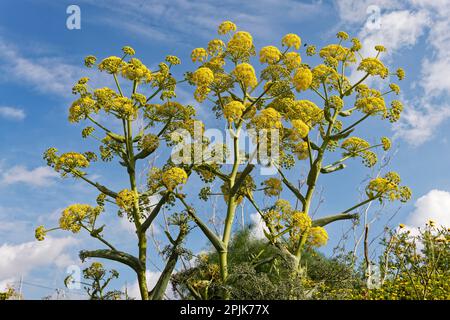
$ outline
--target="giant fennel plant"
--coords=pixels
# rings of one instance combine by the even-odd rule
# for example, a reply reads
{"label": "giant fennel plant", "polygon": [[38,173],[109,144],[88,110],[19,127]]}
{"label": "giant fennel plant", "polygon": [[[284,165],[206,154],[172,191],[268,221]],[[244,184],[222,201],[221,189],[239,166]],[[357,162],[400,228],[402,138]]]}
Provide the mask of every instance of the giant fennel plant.
{"label": "giant fennel plant", "polygon": [[[180,255],[185,253],[181,247],[188,230],[187,221],[183,215],[174,215],[170,221],[171,225],[178,225],[179,234],[174,238],[167,232],[171,245],[165,252],[167,256],[166,265],[154,288],[148,289],[146,275],[148,259],[147,237],[149,229],[164,206],[172,204],[174,200],[171,191],[186,183],[189,174],[184,170],[175,166],[169,161],[161,168],[154,166],[150,170],[146,187],[141,190],[138,186],[139,162],[144,162],[161,147],[160,141],[172,145],[171,134],[177,127],[191,130],[194,122],[195,110],[190,106],[184,106],[174,100],[177,81],[171,74],[171,68],[181,63],[178,57],[168,55],[156,71],[152,71],[134,56],[136,52],[130,47],[124,47],[122,56],[107,57],[97,64],[97,59],[93,56],[86,57],[85,64],[88,68],[97,67],[99,71],[109,74],[114,80],[115,88],[104,87],[95,89],[90,87],[88,78],[81,78],[73,88],[73,94],[79,96],[69,108],[69,119],[71,123],[87,122],[89,125],[82,130],[82,138],[94,138],[99,144],[98,152],[88,151],[81,153],[72,151],[59,154],[57,148],[50,148],[45,152],[44,157],[48,164],[64,177],[69,176],[83,181],[99,191],[95,207],[89,204],[73,204],[63,210],[57,227],[48,229],[40,225],[36,230],[36,239],[43,240],[48,232],[61,229],[77,233],[84,231],[104,245],[106,249],[80,251],[80,259],[101,258],[116,261],[128,266],[136,273],[142,299],[162,299],[171,275]],[[119,209],[119,216],[128,218],[134,226],[137,239],[137,256],[120,250],[106,235],[109,227],[101,222],[106,203],[111,203]],[[87,172],[90,164],[97,161],[109,162],[116,161],[123,167],[123,175],[129,180],[122,190],[114,190],[96,181]],[[124,88],[129,88],[128,95]]]}
{"label": "giant fennel plant", "polygon": [[[231,169],[217,163],[205,163],[194,168],[204,179],[207,184],[200,195],[204,200],[221,193],[227,203],[222,234],[217,234],[200,218],[195,207],[186,200],[187,195],[182,193],[177,195],[219,255],[220,280],[225,288],[228,277],[228,252],[237,206],[246,199],[260,215],[265,224],[265,234],[270,243],[279,249],[295,277],[302,275],[301,255],[306,248],[323,246],[329,238],[324,226],[337,220],[356,219],[358,208],[376,200],[381,202],[399,200],[405,203],[411,196],[410,188],[401,185],[400,176],[394,172],[389,172],[370,181],[366,188],[366,198],[339,213],[312,220],[311,207],[320,175],[333,173],[346,167],[345,162],[352,158],[361,158],[366,167],[373,167],[377,161],[377,155],[373,150],[379,147],[387,150],[392,146],[388,137],[380,137],[380,143],[374,144],[354,135],[356,129],[367,119],[376,117],[393,122],[398,121],[403,107],[399,100],[386,101],[389,94],[399,94],[400,88],[396,83],[388,83],[387,88],[381,91],[364,84],[367,79],[378,78],[385,84],[390,76],[395,76],[401,81],[405,76],[402,68],[392,74],[378,57],[387,50],[382,46],[376,46],[377,55],[373,57],[363,57],[360,53],[362,46],[357,38],[349,39],[348,33],[342,32],[337,33],[337,43],[326,46],[317,51],[313,45],[306,48],[306,56],[318,56],[322,62],[316,65],[307,64],[300,55],[301,39],[297,34],[287,34],[281,40],[282,49],[271,45],[259,49],[259,62],[253,61],[257,53],[251,33],[238,30],[234,22],[226,21],[218,27],[218,34],[223,38],[210,40],[205,48],[195,48],[190,57],[200,66],[186,77],[195,88],[194,98],[200,103],[209,104],[218,117],[223,119],[232,138],[231,148],[232,160]],[[276,167],[278,174],[262,182],[262,188],[256,188],[256,165]],[[240,150],[243,129],[251,130],[252,141],[256,146],[256,161],[253,153]],[[296,171],[305,160],[307,165],[306,181],[301,188],[291,179],[303,173]],[[275,198],[271,206],[262,207],[255,192],[263,192],[264,196]],[[364,75],[353,84],[347,76],[349,69],[361,71]],[[343,153],[340,159],[329,164],[327,155],[339,150]],[[215,179],[221,180],[223,184],[216,193],[209,188]],[[290,201],[280,198],[284,188],[291,194]],[[258,77],[255,69],[260,70]]]}

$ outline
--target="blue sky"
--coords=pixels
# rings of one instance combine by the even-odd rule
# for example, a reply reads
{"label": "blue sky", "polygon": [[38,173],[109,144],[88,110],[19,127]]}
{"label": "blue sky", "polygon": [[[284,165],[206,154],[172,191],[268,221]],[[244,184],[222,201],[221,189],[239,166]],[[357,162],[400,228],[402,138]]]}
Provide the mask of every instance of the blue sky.
{"label": "blue sky", "polygon": [[[404,183],[412,188],[414,198],[404,206],[392,205],[385,208],[374,228],[374,237],[392,214],[398,212],[389,223],[392,227],[403,221],[413,228],[432,218],[445,225],[450,225],[450,153],[448,149],[450,106],[447,101],[450,93],[450,40],[448,36],[450,8],[448,1],[405,0],[393,1],[378,0],[306,1],[285,0],[239,1],[127,1],[123,0],[103,1],[6,1],[0,2],[0,255],[7,258],[0,262],[0,287],[24,279],[23,291],[26,298],[38,298],[55,293],[52,288],[61,288],[67,266],[80,264],[77,255],[80,248],[96,248],[100,245],[85,236],[61,232],[52,234],[48,240],[38,244],[34,239],[34,228],[39,224],[54,225],[62,208],[74,202],[94,203],[96,193],[91,188],[71,179],[61,179],[44,165],[42,153],[52,145],[64,151],[84,151],[95,145],[81,140],[79,126],[68,124],[67,111],[72,100],[71,87],[83,75],[90,76],[94,84],[100,86],[111,85],[111,79],[85,69],[82,62],[86,55],[93,54],[100,58],[118,54],[121,46],[130,45],[135,49],[139,58],[152,69],[168,54],[178,55],[183,63],[174,71],[177,77],[196,67],[190,62],[190,50],[203,46],[216,35],[217,25],[224,20],[232,20],[243,30],[253,33],[257,48],[266,45],[279,45],[282,35],[291,32],[299,34],[305,43],[321,46],[334,41],[336,32],[342,30],[361,38],[369,53],[374,44],[384,44],[389,50],[383,61],[394,69],[400,66],[406,70],[407,78],[401,84],[405,111],[402,120],[393,126],[373,119],[357,133],[370,141],[384,135],[394,139],[394,151],[388,169],[398,171]],[[324,198],[317,215],[336,213],[351,206],[360,198],[357,188],[368,175],[377,173],[364,167],[357,160],[349,162],[348,169],[320,180]],[[107,218],[113,225],[107,236],[122,248],[134,251],[135,237],[125,222],[119,221],[112,209]],[[94,166],[91,172],[103,183],[120,190],[125,180],[116,166]],[[192,96],[192,87],[180,86],[177,93],[180,102],[194,104],[208,127],[221,127],[208,110],[208,105],[198,106]],[[67,8],[72,3],[81,8],[81,30],[66,29]],[[341,236],[351,226],[348,221],[327,228],[332,240],[323,250],[328,254]],[[188,246],[196,252],[207,249],[207,241],[196,231],[188,240]],[[131,288],[136,280],[127,269],[114,265],[123,275],[115,285],[120,288],[127,282]],[[156,272],[160,262],[151,247],[154,266],[150,265],[151,272]],[[246,206],[246,221],[250,222],[251,207]],[[368,214],[376,217],[377,207],[373,205]],[[166,241],[159,234],[160,226],[155,232],[159,240]],[[69,297],[79,297],[77,292],[68,292]],[[191,188],[199,186],[195,178]],[[41,288],[30,284],[42,285],[50,288]]]}

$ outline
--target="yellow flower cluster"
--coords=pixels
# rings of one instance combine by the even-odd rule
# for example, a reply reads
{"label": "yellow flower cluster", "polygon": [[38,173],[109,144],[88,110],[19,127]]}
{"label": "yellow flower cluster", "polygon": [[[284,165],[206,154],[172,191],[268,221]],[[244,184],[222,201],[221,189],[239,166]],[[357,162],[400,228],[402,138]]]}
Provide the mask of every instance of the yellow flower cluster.
{"label": "yellow flower cluster", "polygon": [[181,184],[185,184],[187,181],[187,177],[188,179],[187,173],[182,168],[174,167],[170,169],[169,169],[162,174],[162,181],[168,190],[172,190]]}
{"label": "yellow flower cluster", "polygon": [[298,159],[301,160],[307,159],[309,156],[308,143],[304,141],[300,142],[293,146],[293,151],[297,156]]}
{"label": "yellow flower cluster", "polygon": [[223,110],[224,116],[230,123],[235,122],[237,122],[242,116],[245,109],[245,106],[239,101],[231,101],[225,105]]}
{"label": "yellow flower cluster", "polygon": [[382,145],[384,150],[387,151],[391,148],[391,143],[390,139],[386,137],[382,137],[381,139],[381,143]]}
{"label": "yellow flower cluster", "polygon": [[203,48],[196,48],[192,51],[191,56],[192,62],[203,62],[207,60],[208,55],[207,51]]}
{"label": "yellow flower cluster", "polygon": [[301,64],[301,58],[299,53],[295,52],[289,52],[283,55],[283,62],[287,69],[289,70],[293,70],[299,68]]}
{"label": "yellow flower cluster", "polygon": [[45,239],[46,233],[45,227],[41,225],[42,226],[38,226],[35,231],[35,238],[39,241],[43,241]]}
{"label": "yellow flower cluster", "polygon": [[298,69],[294,76],[292,80],[296,90],[299,91],[304,91],[308,89],[311,85],[312,81],[313,78],[312,73],[308,68],[304,67]]}
{"label": "yellow flower cluster", "polygon": [[273,64],[277,63],[280,59],[282,55],[278,48],[274,46],[265,46],[267,47],[263,47],[260,51],[260,62],[263,63]]}
{"label": "yellow flower cluster", "polygon": [[278,129],[282,127],[281,116],[279,112],[274,109],[270,107],[265,109],[264,109],[257,115],[251,121],[254,126],[259,129]]}
{"label": "yellow flower cluster", "polygon": [[309,239],[308,241],[311,246],[319,247],[325,245],[328,241],[328,234],[326,230],[322,227],[318,226],[320,227],[312,227],[309,231]]}
{"label": "yellow flower cluster", "polygon": [[411,190],[407,187],[403,186],[399,186],[400,182],[401,182],[400,177],[397,173],[393,172],[389,172],[383,177],[378,177],[370,181],[366,188],[366,192],[369,197],[379,197],[381,201],[381,199],[388,199],[389,201],[400,200],[401,202],[405,202],[410,199],[411,195]]}
{"label": "yellow flower cluster", "polygon": [[236,59],[241,59],[247,57],[252,54],[253,46],[253,39],[250,33],[243,31],[239,31],[234,34],[228,43],[227,49],[230,54]]}
{"label": "yellow flower cluster", "polygon": [[229,21],[225,21],[221,23],[218,28],[218,34],[223,35],[224,35],[230,32],[235,31],[237,30],[236,26],[233,22]]}
{"label": "yellow flower cluster", "polygon": [[100,71],[105,71],[108,73],[113,74],[117,74],[126,63],[119,57],[115,56],[111,56],[111,57],[106,58],[99,63],[98,67]]}
{"label": "yellow flower cluster", "polygon": [[99,108],[95,100],[94,100],[89,96],[83,96],[72,103],[71,107],[69,109],[69,116],[68,118],[70,123],[78,122],[81,120],[86,118],[89,114],[93,113],[97,113],[99,110]]}
{"label": "yellow flower cluster", "polygon": [[116,199],[116,204],[122,209],[127,212],[130,212],[135,204],[139,197],[137,193],[138,192],[136,192],[132,190],[124,189],[118,193]]}
{"label": "yellow flower cluster", "polygon": [[331,44],[322,48],[319,53],[320,57],[331,63],[332,66],[335,67],[337,66],[337,62],[341,61],[344,62],[353,62],[356,60],[354,55],[352,51],[347,48],[337,44]]}
{"label": "yellow flower cluster", "polygon": [[276,178],[269,178],[263,182],[264,188],[264,194],[268,196],[279,196],[282,190],[282,185],[280,180]]}
{"label": "yellow flower cluster", "polygon": [[294,211],[292,214],[291,219],[292,219],[291,223],[293,227],[295,227],[298,231],[303,232],[304,232],[310,229],[312,225],[312,221],[310,217],[305,213],[300,211]]}
{"label": "yellow flower cluster", "polygon": [[287,34],[282,38],[282,45],[288,47],[288,48],[292,47],[296,49],[297,50],[299,50],[301,43],[301,39],[298,35],[291,33]]}
{"label": "yellow flower cluster", "polygon": [[61,229],[71,231],[74,233],[78,233],[81,229],[82,221],[87,218],[91,218],[99,215],[99,209],[86,204],[75,204],[70,206],[63,210],[62,214],[59,220],[59,225]]}
{"label": "yellow flower cluster", "polygon": [[56,161],[55,166],[55,170],[58,171],[62,169],[66,170],[70,170],[78,168],[85,168],[89,166],[89,162],[86,157],[82,154],[74,152],[69,152],[61,155]]}
{"label": "yellow flower cluster", "polygon": [[247,63],[242,63],[238,65],[237,65],[233,71],[232,73],[236,78],[236,79],[242,83],[244,87],[249,88],[247,87],[254,88],[257,84],[257,80],[253,66]]}
{"label": "yellow flower cluster", "polygon": [[377,156],[373,151],[368,150],[371,146],[367,141],[361,138],[357,137],[349,137],[341,143],[341,148],[348,151],[344,153],[344,156],[358,157],[358,156],[362,158],[364,164],[369,167],[373,167],[377,162]]}
{"label": "yellow flower cluster", "polygon": [[105,109],[104,107],[105,112],[115,111],[119,116],[120,117],[124,119],[134,119],[137,117],[138,109],[136,105],[134,104],[132,100],[126,97],[116,97],[107,105],[105,105]]}
{"label": "yellow flower cluster", "polygon": [[312,128],[323,120],[324,116],[323,110],[314,103],[308,100],[298,100],[289,105],[288,109],[286,111],[286,117],[291,120],[298,119],[302,120],[307,125]]}
{"label": "yellow flower cluster", "polygon": [[122,52],[126,55],[132,56],[135,55],[135,51],[132,47],[128,46],[124,46],[122,49]]}
{"label": "yellow flower cluster", "polygon": [[211,69],[210,69],[206,67],[202,67],[198,69],[192,74],[192,81],[197,87],[195,93],[195,97],[197,101],[202,102],[207,96],[210,91],[209,87],[214,80],[214,74]]}
{"label": "yellow flower cluster", "polygon": [[384,79],[388,76],[389,72],[388,68],[378,59],[376,58],[364,58],[360,63],[357,69],[357,70],[364,71],[372,76],[376,76],[377,75]]}
{"label": "yellow flower cluster", "polygon": [[208,53],[211,55],[215,56],[219,55],[223,53],[225,47],[225,43],[222,40],[218,39],[214,39],[210,41],[209,42],[207,48]]}
{"label": "yellow flower cluster", "polygon": [[129,80],[133,81],[142,82],[142,81],[148,83],[152,80],[152,74],[150,70],[138,59],[136,58],[132,58],[129,62],[123,65],[121,70],[122,74],[123,77]]}
{"label": "yellow flower cluster", "polygon": [[308,134],[310,129],[308,125],[303,122],[303,121],[299,119],[295,119],[291,121],[293,128],[294,140],[298,140],[297,137],[301,138],[305,138]]}
{"label": "yellow flower cluster", "polygon": [[356,89],[358,93],[357,96],[357,100],[355,103],[355,107],[362,112],[371,115],[375,115],[379,114],[385,117],[387,111],[386,107],[385,102],[382,95],[379,91],[374,89],[369,89],[366,85],[360,84]]}

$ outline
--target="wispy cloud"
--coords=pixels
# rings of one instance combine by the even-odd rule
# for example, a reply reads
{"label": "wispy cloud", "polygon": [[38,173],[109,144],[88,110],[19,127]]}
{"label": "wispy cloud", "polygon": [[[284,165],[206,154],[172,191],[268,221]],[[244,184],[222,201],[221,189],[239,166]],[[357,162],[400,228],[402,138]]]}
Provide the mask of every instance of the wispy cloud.
{"label": "wispy cloud", "polygon": [[23,120],[26,116],[25,111],[22,109],[13,107],[5,106],[0,106],[0,117],[10,120]]}
{"label": "wispy cloud", "polygon": [[58,174],[48,167],[39,167],[32,169],[28,169],[23,166],[17,165],[12,167],[5,170],[0,168],[0,185],[10,185],[20,183],[26,184],[31,186],[40,187],[51,185],[54,181]]}

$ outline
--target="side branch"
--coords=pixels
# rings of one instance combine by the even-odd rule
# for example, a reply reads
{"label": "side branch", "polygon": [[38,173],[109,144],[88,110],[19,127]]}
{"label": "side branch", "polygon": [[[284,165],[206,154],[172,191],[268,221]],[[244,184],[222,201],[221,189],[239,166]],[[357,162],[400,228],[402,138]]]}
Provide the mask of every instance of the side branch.
{"label": "side branch", "polygon": [[115,261],[120,262],[130,267],[137,272],[141,270],[142,268],[141,264],[137,258],[129,254],[120,251],[116,251],[107,249],[98,249],[100,250],[86,251],[87,250],[80,251],[79,256],[83,262],[86,258],[101,258]]}

